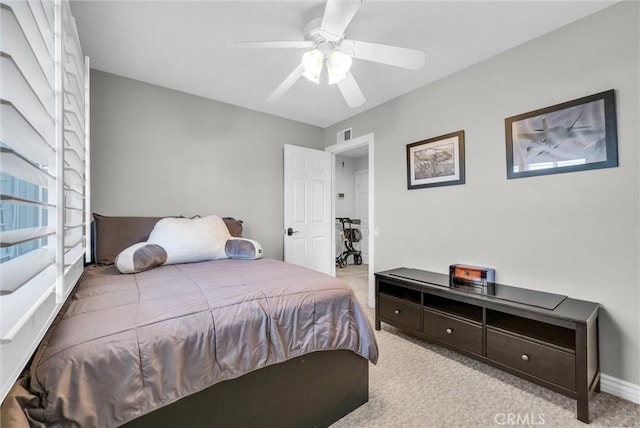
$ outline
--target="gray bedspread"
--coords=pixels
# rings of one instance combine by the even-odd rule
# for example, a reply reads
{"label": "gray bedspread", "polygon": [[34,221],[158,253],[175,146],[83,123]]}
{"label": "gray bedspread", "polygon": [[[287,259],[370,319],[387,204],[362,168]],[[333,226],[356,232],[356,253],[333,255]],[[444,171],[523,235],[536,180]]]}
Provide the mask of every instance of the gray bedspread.
{"label": "gray bedspread", "polygon": [[43,341],[31,366],[31,392],[41,397],[39,407],[28,409],[29,417],[46,425],[111,427],[116,426],[221,381],[238,377],[248,372],[304,354],[320,350],[349,349],[376,364],[378,352],[374,334],[363,310],[349,287],[340,280],[297,266],[270,259],[254,260],[223,260],[161,267],[136,275],[121,275],[112,267],[91,267],[86,270],[67,310]]}

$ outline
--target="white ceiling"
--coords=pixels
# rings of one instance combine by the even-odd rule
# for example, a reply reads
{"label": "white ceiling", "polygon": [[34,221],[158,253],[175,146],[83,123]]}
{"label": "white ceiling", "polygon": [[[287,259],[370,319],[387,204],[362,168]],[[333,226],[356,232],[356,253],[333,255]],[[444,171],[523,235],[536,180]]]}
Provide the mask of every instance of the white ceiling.
{"label": "white ceiling", "polygon": [[266,103],[266,98],[297,65],[304,51],[295,49],[246,50],[228,48],[229,41],[303,40],[307,15],[325,2],[309,1],[101,1],[73,0],[72,5],[85,55],[90,56],[92,68],[321,127],[326,127],[567,24],[615,3],[611,1],[393,1],[365,0],[345,34],[353,39],[420,49],[426,51],[426,65],[418,72],[354,59],[352,72],[366,98],[365,104],[357,109],[349,109],[336,86],[318,85],[301,78],[281,100],[273,104]]}

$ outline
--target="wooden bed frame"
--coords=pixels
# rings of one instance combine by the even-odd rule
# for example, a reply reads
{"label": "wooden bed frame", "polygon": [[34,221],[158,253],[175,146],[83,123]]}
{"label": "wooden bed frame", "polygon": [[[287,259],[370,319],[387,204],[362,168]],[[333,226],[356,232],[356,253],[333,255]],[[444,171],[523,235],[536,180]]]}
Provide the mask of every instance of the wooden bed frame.
{"label": "wooden bed frame", "polygon": [[122,426],[128,428],[141,428],[145,427],[166,428],[181,426],[196,427],[322,427],[328,426],[368,401],[368,360],[348,350],[335,350],[315,352],[251,372],[236,379],[225,381],[133,420]]}

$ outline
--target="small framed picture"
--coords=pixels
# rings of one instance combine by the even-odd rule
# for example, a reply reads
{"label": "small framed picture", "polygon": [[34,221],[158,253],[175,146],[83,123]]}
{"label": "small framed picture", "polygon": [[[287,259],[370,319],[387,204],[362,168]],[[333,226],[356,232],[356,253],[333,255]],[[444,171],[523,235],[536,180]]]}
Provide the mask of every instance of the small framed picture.
{"label": "small framed picture", "polygon": [[618,166],[616,113],[614,90],[604,92],[511,117],[505,119],[507,174],[508,179]]}
{"label": "small framed picture", "polygon": [[465,184],[464,139],[464,131],[461,130],[444,135],[413,143],[407,145],[407,171],[408,189],[412,189],[453,185]]}

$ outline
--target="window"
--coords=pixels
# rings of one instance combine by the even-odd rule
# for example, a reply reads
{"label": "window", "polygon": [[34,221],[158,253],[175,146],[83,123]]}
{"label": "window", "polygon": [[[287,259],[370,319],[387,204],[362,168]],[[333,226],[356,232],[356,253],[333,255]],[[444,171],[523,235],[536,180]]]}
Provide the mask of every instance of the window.
{"label": "window", "polygon": [[[48,192],[46,187],[40,186],[4,173],[0,173],[0,193],[5,199],[0,201],[0,232],[6,232],[29,228],[48,227],[49,209],[47,205]],[[47,246],[49,240],[44,237],[30,240],[16,245],[0,248],[0,264],[27,253]],[[0,149],[9,148],[0,142]]]}
{"label": "window", "polygon": [[88,94],[88,60],[83,58],[74,21],[67,0],[2,0],[0,7],[2,34],[0,40],[2,83],[0,87],[0,251],[0,333],[0,400],[4,397],[30,357],[83,271],[87,232],[86,213],[90,207],[87,197],[88,170],[86,133],[88,112],[85,101]]}

